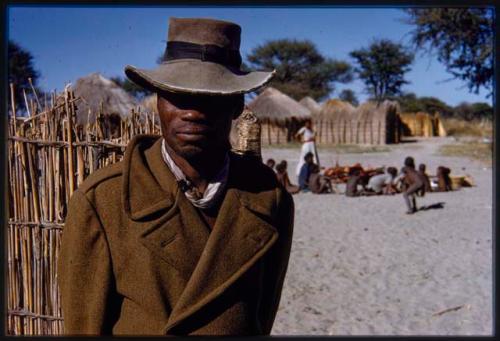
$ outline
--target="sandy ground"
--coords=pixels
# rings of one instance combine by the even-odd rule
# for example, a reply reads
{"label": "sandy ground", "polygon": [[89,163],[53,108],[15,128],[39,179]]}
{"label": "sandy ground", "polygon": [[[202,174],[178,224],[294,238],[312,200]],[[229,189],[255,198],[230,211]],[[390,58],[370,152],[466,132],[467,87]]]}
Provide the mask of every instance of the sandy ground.
{"label": "sandy ground", "polygon": [[[378,197],[349,198],[343,195],[301,193],[294,196],[296,212],[292,252],[279,309],[272,334],[281,335],[492,335],[492,170],[490,165],[464,158],[439,156],[435,153],[440,144],[454,143],[453,138],[435,138],[390,147],[391,152],[356,154],[338,154],[340,165],[359,163],[365,166],[401,166],[406,155],[413,155],[417,164],[425,162],[431,175],[440,164],[450,167],[453,175],[471,174],[477,186],[446,193],[431,193],[416,201],[419,207],[443,202],[443,208],[423,210],[411,216],[405,215],[406,208],[401,195]],[[262,150],[264,160],[272,156],[277,162],[283,159],[288,160],[291,179],[296,181],[294,173],[299,151],[294,149],[275,149],[267,148]],[[322,166],[334,165],[337,155],[333,150],[319,150]]]}

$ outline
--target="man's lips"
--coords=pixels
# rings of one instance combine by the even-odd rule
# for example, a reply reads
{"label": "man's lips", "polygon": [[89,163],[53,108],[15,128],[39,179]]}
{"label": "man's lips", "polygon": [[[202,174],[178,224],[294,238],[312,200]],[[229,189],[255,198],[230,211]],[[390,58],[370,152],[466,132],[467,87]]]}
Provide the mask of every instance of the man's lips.
{"label": "man's lips", "polygon": [[180,139],[185,140],[197,140],[206,138],[212,133],[212,129],[210,129],[210,127],[203,125],[194,124],[190,124],[175,130],[176,134]]}

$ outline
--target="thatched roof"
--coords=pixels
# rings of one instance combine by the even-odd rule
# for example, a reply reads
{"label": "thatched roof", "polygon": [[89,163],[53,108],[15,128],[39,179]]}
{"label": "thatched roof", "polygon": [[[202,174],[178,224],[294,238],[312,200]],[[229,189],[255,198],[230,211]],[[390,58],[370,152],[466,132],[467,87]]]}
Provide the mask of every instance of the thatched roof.
{"label": "thatched roof", "polygon": [[248,108],[262,121],[268,121],[279,124],[283,124],[292,119],[292,117],[296,118],[300,120],[309,119],[311,116],[310,110],[303,106],[293,99],[274,88],[270,87],[265,90],[251,102],[248,104]]}
{"label": "thatched roof", "polygon": [[299,101],[300,104],[304,106],[310,110],[311,114],[320,110],[321,110],[321,105],[311,97],[310,96],[306,96]]}
{"label": "thatched roof", "polygon": [[348,102],[343,101],[338,99],[330,99],[325,102],[319,111],[315,113],[315,117],[322,119],[336,120],[339,119],[350,119],[354,114],[355,108]]}
{"label": "thatched roof", "polygon": [[394,115],[400,112],[400,107],[398,102],[386,100],[378,104],[376,102],[370,101],[365,102],[357,107],[355,115],[357,120],[385,120],[387,115]]}
{"label": "thatched roof", "polygon": [[157,104],[157,94],[153,94],[148,96],[142,99],[143,100],[139,103],[139,107],[141,107],[143,111],[150,112],[157,114],[158,113]]}
{"label": "thatched roof", "polygon": [[83,99],[77,103],[77,122],[82,125],[88,121],[92,122],[95,121],[96,113],[100,111],[102,102],[103,108],[103,114],[117,114],[124,118],[130,115],[131,110],[136,106],[135,99],[115,83],[98,73],[94,73],[78,79],[72,88],[76,97],[80,97]]}

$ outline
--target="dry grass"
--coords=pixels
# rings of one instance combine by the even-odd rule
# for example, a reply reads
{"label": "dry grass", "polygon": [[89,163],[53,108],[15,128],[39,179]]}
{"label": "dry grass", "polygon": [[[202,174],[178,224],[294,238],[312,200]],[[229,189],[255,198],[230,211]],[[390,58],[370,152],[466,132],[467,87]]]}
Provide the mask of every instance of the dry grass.
{"label": "dry grass", "polygon": [[439,154],[445,156],[466,157],[490,163],[492,162],[493,148],[492,142],[487,143],[475,142],[468,142],[464,143],[444,145],[439,148]]}
{"label": "dry grass", "polygon": [[493,137],[493,124],[491,120],[483,120],[467,121],[459,119],[453,118],[443,118],[442,121],[448,136],[470,136],[489,137]]}

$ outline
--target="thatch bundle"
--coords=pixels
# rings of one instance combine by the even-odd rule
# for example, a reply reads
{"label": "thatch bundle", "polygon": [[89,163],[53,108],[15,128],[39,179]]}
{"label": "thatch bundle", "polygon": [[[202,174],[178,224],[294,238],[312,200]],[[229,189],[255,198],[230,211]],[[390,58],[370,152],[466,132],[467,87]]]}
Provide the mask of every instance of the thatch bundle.
{"label": "thatch bundle", "polygon": [[118,115],[123,118],[127,117],[136,105],[135,99],[115,83],[98,73],[93,73],[77,80],[75,84],[71,87],[76,97],[80,97],[82,99],[78,104],[76,112],[77,118],[76,124],[94,123],[98,112],[109,115]]}

